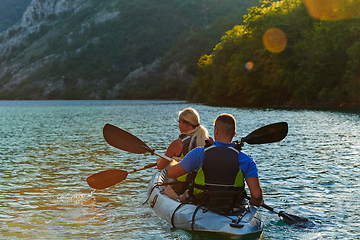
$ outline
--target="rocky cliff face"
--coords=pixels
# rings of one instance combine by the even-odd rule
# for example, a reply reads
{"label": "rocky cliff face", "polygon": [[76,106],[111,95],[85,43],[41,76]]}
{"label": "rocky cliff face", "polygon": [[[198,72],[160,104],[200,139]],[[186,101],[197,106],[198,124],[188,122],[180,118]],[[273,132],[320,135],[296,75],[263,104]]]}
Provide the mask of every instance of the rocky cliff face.
{"label": "rocky cliff face", "polygon": [[[4,96],[7,92],[22,91],[26,91],[26,95],[25,99],[46,99],[55,92],[62,93],[66,91],[67,85],[64,80],[64,76],[52,77],[44,79],[39,79],[29,82],[27,78],[55,61],[62,61],[74,55],[79,54],[91,43],[96,45],[102,37],[100,34],[85,41],[85,45],[79,47],[73,52],[64,51],[60,52],[49,51],[50,42],[55,39],[65,36],[67,45],[70,45],[86,31],[95,25],[102,24],[117,18],[120,16],[120,10],[109,7],[118,1],[104,0],[32,0],[20,21],[7,30],[0,34],[0,99],[13,98]],[[88,79],[80,78],[74,81],[76,87],[84,89],[93,89],[83,98],[92,99],[107,98],[111,99],[116,97],[126,84],[132,85],[137,82],[137,78],[145,78],[152,72],[158,70],[162,60],[156,58],[153,63],[147,64],[136,63],[137,69],[132,68],[129,72],[127,77],[112,87],[107,86],[107,81],[105,77],[100,77],[96,79]],[[87,8],[95,9],[86,16],[86,21],[81,22],[80,27],[75,29],[67,30],[66,26],[59,26],[59,21],[62,21],[64,16],[75,16],[82,10],[86,10]],[[104,87],[108,88],[107,92],[104,97]],[[64,25],[69,25],[74,24],[65,22]]]}
{"label": "rocky cliff face", "polygon": [[[233,26],[233,21],[229,21],[225,24],[218,24],[224,20],[223,16],[242,16],[234,7],[234,0],[208,0],[213,16],[203,14],[204,6],[201,1],[185,0],[160,0],[154,1],[138,0],[32,0],[19,22],[0,34],[0,99],[77,99],[152,98],[183,99],[189,85],[194,80],[198,57],[209,52],[223,33]],[[237,1],[239,9],[243,1]],[[212,28],[211,21],[217,22]],[[205,19],[208,24],[203,28]]]}
{"label": "rocky cliff face", "polygon": [[0,38],[2,39],[2,43],[0,43],[0,56],[5,56],[10,53],[12,48],[19,45],[29,34],[39,32],[41,25],[49,25],[54,24],[55,21],[48,17],[53,15],[58,16],[62,13],[69,11],[76,12],[81,9],[89,6],[88,1],[86,0],[74,0],[70,1],[66,0],[32,0],[31,4],[28,7],[24,13],[22,19],[16,24],[7,30],[0,34]]}
{"label": "rocky cliff face", "polygon": [[[98,7],[103,2],[99,0],[94,1],[90,0],[33,0],[27,8],[20,21],[7,30],[0,34],[0,95],[6,91],[12,91],[16,89],[23,89],[26,81],[29,76],[42,68],[47,64],[60,59],[65,59],[70,54],[66,52],[54,54],[50,52],[47,55],[48,44],[50,38],[56,38],[58,34],[67,36],[67,41],[70,45],[74,35],[80,35],[93,24],[103,23],[115,18],[120,15],[119,11],[110,12],[104,9],[102,9],[93,16],[89,16],[89,20],[81,24],[81,28],[75,32],[65,32],[58,28],[52,28],[61,18],[62,14],[75,15],[83,9],[91,7]],[[63,92],[66,88],[63,79],[59,79],[39,79],[38,81],[28,84],[28,88],[44,89],[42,93],[35,91],[37,93],[29,93],[28,99],[41,99],[46,98],[51,91],[58,91]],[[29,42],[28,37],[39,33],[41,29],[46,27],[51,29],[45,35],[40,35],[34,42]],[[98,98],[97,93],[92,93],[91,98]],[[91,40],[94,44],[99,37],[95,37]],[[33,58],[38,55],[42,55],[40,59]],[[77,51],[77,53],[81,51],[80,47]]]}
{"label": "rocky cliff face", "polygon": [[[29,54],[34,52],[38,53],[46,50],[46,36],[39,39],[30,45],[26,41],[30,34],[34,34],[40,31],[42,27],[54,25],[61,14],[67,12],[75,13],[80,10],[89,6],[89,1],[85,0],[33,0],[27,8],[19,22],[4,32],[0,35],[0,58],[2,59],[0,67],[0,92],[7,90],[12,90],[16,88],[27,79],[28,76],[44,66],[44,64],[48,63],[62,56],[49,54],[34,62],[31,61]],[[23,50],[16,55],[10,55],[13,52],[20,48]],[[44,83],[37,82],[36,85],[47,85]],[[34,98],[43,98],[43,96],[37,96]]]}

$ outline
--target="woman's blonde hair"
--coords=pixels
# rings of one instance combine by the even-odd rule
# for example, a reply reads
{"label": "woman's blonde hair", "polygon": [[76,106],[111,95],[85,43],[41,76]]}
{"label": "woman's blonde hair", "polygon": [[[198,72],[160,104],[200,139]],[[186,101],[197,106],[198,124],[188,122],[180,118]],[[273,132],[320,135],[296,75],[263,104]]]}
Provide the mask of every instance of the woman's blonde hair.
{"label": "woman's blonde hair", "polygon": [[198,113],[195,109],[189,107],[179,112],[179,118],[184,122],[190,125],[195,129],[188,132],[186,133],[188,134],[192,134],[192,137],[189,145],[189,149],[188,150],[190,151],[194,141],[196,138],[196,147],[201,147],[205,146],[205,140],[209,140],[209,134],[207,129],[202,125],[200,125],[200,117]]}

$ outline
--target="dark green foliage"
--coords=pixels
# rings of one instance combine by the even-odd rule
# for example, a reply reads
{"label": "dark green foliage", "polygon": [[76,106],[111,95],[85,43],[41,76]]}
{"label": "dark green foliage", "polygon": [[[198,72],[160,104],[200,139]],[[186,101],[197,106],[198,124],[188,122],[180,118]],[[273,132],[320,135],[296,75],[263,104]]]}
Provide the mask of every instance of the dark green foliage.
{"label": "dark green foliage", "polygon": [[[251,9],[245,19],[247,26],[238,26],[227,33],[214,51],[209,55],[205,55],[200,59],[197,78],[189,90],[189,98],[193,101],[200,101],[208,104],[236,106],[256,106],[323,105],[337,106],[347,104],[360,104],[359,78],[360,74],[359,48],[360,36],[359,34],[360,18],[335,21],[323,21],[312,19],[308,14],[305,7],[301,1],[283,0],[263,9],[255,7]],[[284,31],[288,39],[286,48],[282,52],[274,53],[266,49],[263,43],[263,36],[266,30],[275,27]],[[249,70],[244,69],[245,64],[250,61],[254,62],[254,67]]]}

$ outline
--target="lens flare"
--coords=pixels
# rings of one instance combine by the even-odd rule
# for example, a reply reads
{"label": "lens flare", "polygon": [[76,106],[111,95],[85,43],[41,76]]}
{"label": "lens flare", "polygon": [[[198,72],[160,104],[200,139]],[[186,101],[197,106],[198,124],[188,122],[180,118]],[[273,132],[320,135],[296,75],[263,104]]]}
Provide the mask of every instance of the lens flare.
{"label": "lens flare", "polygon": [[303,0],[304,3],[310,16],[316,19],[323,20],[337,20],[346,19],[354,17],[360,16],[360,2],[352,0]]}
{"label": "lens flare", "polygon": [[251,61],[250,61],[246,63],[245,66],[245,70],[250,70],[254,67],[254,63]]}
{"label": "lens flare", "polygon": [[286,48],[287,44],[287,37],[285,33],[280,29],[276,28],[271,28],[267,30],[263,36],[263,42],[267,50],[268,50],[274,53],[278,53],[282,51]]}

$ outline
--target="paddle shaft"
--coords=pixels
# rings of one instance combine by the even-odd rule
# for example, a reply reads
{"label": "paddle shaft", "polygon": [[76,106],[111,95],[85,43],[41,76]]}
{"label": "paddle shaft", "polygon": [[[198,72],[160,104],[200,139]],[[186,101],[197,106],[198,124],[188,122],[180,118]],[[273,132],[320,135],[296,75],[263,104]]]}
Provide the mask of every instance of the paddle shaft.
{"label": "paddle shaft", "polygon": [[[264,203],[260,206],[262,207],[277,214],[279,214],[280,211],[278,211],[272,207],[269,206]],[[246,196],[244,197],[250,201],[250,197],[248,196]]]}
{"label": "paddle shaft", "polygon": [[[303,217],[289,214],[283,211],[279,211],[270,206],[267,205],[263,203],[261,206],[262,207],[272,212],[276,213],[279,217],[281,216],[286,224],[290,224],[289,225],[297,223],[307,223],[311,222],[307,219]],[[250,200],[250,197],[248,196],[244,197],[249,200]]]}
{"label": "paddle shaft", "polygon": [[129,173],[133,173],[138,171],[143,170],[157,166],[157,163],[152,163],[154,164],[150,164],[140,168],[132,170],[127,172],[129,175]]}
{"label": "paddle shaft", "polygon": [[88,184],[93,188],[98,189],[104,189],[112,186],[126,179],[128,174],[132,173],[149,168],[151,168],[158,165],[155,163],[153,163],[140,168],[127,171],[115,169],[111,169],[99,172],[88,177],[87,180]]}
{"label": "paddle shaft", "polygon": [[153,150],[152,150],[146,146],[147,147],[142,146],[138,146],[138,144],[136,147],[142,150],[149,152],[153,155],[155,155],[166,160],[170,162],[172,161],[172,159],[166,156],[160,154]]}
{"label": "paddle shaft", "polygon": [[[163,156],[157,154],[140,139],[128,132],[124,130],[110,124],[106,124],[103,129],[103,135],[107,143],[114,147],[128,152],[140,154],[144,153],[149,152],[163,158]],[[258,144],[271,143],[280,141],[285,138],[288,132],[288,124],[285,122],[276,123],[264,126],[252,132],[248,135],[240,140],[241,142],[245,142],[249,144]],[[168,161],[169,159],[164,158]]]}
{"label": "paddle shaft", "polygon": [[[150,164],[145,166],[141,168],[135,169],[127,172],[128,174],[131,173],[136,172],[142,170],[143,170],[157,166],[157,163],[152,163],[154,164]],[[152,153],[153,154],[166,160],[170,162],[172,159],[168,157],[155,152],[154,150]]]}
{"label": "paddle shaft", "polygon": [[279,211],[274,208],[263,203],[261,206],[266,209],[275,213],[279,215],[280,211]]}

